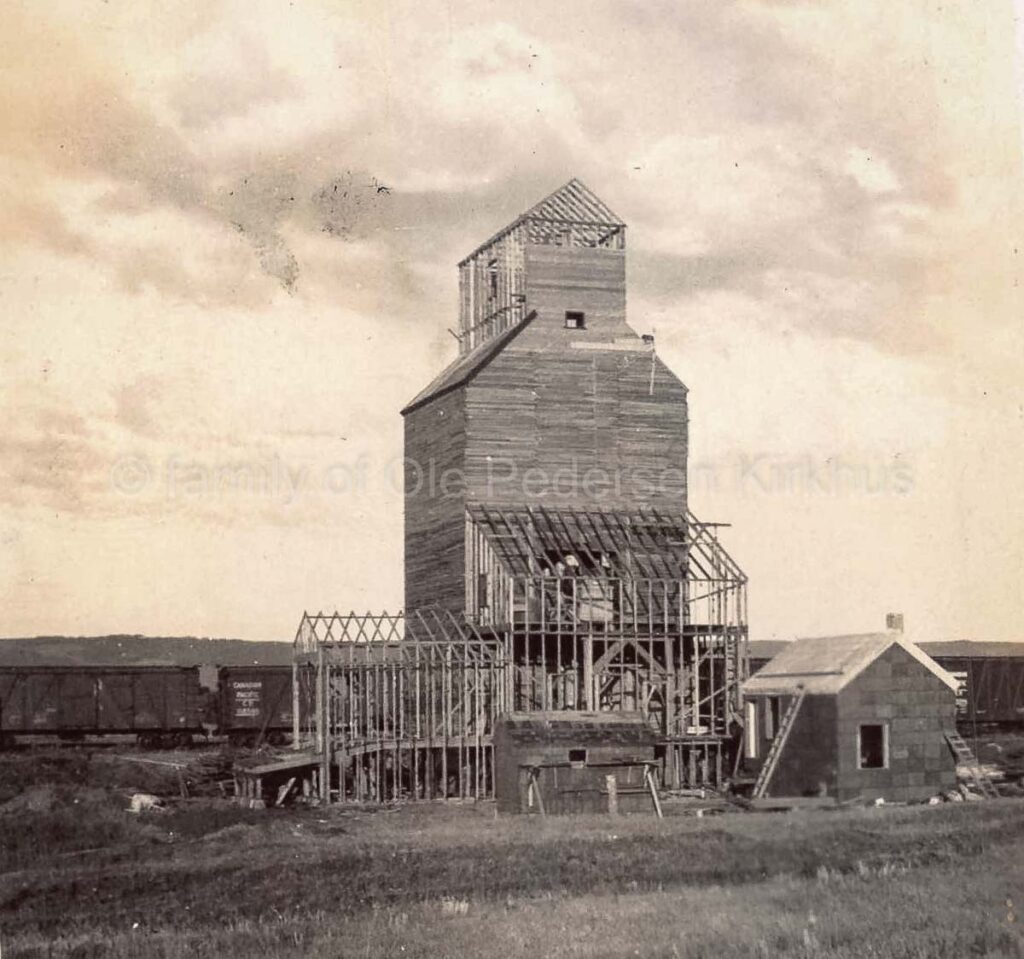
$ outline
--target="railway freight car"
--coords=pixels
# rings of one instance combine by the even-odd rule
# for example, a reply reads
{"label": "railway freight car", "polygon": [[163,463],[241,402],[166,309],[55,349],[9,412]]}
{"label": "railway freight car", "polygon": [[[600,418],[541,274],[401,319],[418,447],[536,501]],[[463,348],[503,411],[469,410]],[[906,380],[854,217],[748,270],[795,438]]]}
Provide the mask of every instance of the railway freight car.
{"label": "railway freight car", "polygon": [[225,735],[235,745],[256,745],[265,742],[275,745],[283,744],[291,735],[293,710],[292,670],[290,666],[254,665],[250,666],[222,666],[218,672],[220,734]]}
{"label": "railway freight car", "polygon": [[983,725],[1024,725],[1024,644],[1013,643],[959,642],[938,642],[924,645],[924,649],[945,669],[954,675],[960,683],[957,699],[957,722]]}
{"label": "railway freight car", "polygon": [[189,745],[193,734],[202,734],[199,667],[156,666],[140,667],[26,667],[0,667],[0,741],[7,745],[20,736],[54,736],[67,740],[81,739],[88,735],[134,734],[144,746]]}

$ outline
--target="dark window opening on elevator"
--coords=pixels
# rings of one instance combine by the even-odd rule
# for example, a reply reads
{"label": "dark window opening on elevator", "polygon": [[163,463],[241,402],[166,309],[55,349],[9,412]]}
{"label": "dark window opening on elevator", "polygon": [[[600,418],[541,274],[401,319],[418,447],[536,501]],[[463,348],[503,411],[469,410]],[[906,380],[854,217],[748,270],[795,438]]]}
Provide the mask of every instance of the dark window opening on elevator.
{"label": "dark window opening on elevator", "polygon": [[585,314],[581,311],[565,311],[565,328],[570,329],[585,329]]}

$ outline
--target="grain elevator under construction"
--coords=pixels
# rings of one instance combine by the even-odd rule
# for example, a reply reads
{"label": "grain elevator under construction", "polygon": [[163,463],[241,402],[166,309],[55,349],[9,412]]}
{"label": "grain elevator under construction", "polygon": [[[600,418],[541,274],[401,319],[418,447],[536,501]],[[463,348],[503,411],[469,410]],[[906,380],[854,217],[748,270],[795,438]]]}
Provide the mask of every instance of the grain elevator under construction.
{"label": "grain elevator under construction", "polygon": [[[697,520],[687,502],[688,409],[686,388],[658,356],[652,336],[640,336],[626,322],[625,225],[586,187],[575,178],[499,231],[459,264],[458,358],[403,408],[405,436],[405,601],[403,614],[304,613],[294,642],[295,691],[296,745],[312,746],[319,758],[317,789],[329,802],[493,798],[495,791],[494,731],[499,718],[526,714],[561,715],[584,727],[612,713],[639,715],[654,734],[656,774],[662,789],[713,787],[729,776],[742,720],[741,684],[746,677],[746,576],[719,541],[720,525]],[[585,762],[585,749],[576,749],[573,762]]]}

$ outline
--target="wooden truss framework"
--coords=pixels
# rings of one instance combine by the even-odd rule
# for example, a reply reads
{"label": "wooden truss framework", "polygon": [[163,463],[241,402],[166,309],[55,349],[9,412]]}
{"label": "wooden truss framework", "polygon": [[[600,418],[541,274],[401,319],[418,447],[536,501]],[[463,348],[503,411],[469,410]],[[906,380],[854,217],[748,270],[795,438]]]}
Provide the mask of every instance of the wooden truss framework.
{"label": "wooden truss framework", "polygon": [[746,665],[746,577],[717,540],[717,527],[697,521],[689,512],[469,508],[467,516],[467,603],[464,617],[437,608],[404,614],[304,614],[295,639],[296,703],[296,743],[310,742],[322,757],[321,784],[327,796],[360,801],[490,797],[493,790],[492,730],[495,719],[506,711],[617,710],[642,712],[664,739],[663,783],[669,787],[718,786],[741,714],[740,688]]}
{"label": "wooden truss framework", "polygon": [[553,245],[623,250],[625,241],[625,226],[617,216],[579,180],[574,179],[526,212],[459,263],[460,314],[459,329],[454,334],[459,342],[460,356],[519,323],[527,314],[525,278],[525,249],[527,245]]}
{"label": "wooden truss framework", "polygon": [[295,641],[294,673],[296,697],[294,716],[296,745],[311,744],[321,758],[319,779],[322,798],[381,803],[403,799],[477,799],[493,796],[493,729],[496,718],[508,710],[505,647],[497,636],[484,634],[445,611],[430,608],[410,614],[304,614]]}
{"label": "wooden truss framework", "polygon": [[467,512],[467,564],[472,573],[466,599],[467,620],[498,630],[508,637],[508,661],[512,676],[511,700],[516,711],[561,709],[640,710],[666,738],[666,775],[670,785],[698,785],[719,781],[723,750],[740,720],[740,686],[746,670],[746,576],[718,540],[718,526],[700,522],[691,512],[648,509],[633,511],[531,507],[508,509],[474,505]]}

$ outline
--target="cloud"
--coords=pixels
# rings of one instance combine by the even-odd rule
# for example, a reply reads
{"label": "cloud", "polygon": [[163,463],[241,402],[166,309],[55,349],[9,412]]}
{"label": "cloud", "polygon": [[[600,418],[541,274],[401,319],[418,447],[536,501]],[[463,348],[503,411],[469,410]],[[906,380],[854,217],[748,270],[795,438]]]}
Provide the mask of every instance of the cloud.
{"label": "cloud", "polygon": [[[565,0],[557,5],[452,1],[440,11],[406,0],[217,1],[175,11],[163,4],[12,3],[6,11],[0,117],[8,229],[2,239],[5,338],[0,348],[0,390],[19,416],[2,434],[4,483],[19,536],[18,569],[0,579],[0,594],[28,622],[44,573],[53,597],[103,620],[109,608],[138,623],[184,617],[199,631],[274,633],[309,596],[366,600],[399,568],[401,496],[378,477],[359,497],[324,484],[366,458],[379,466],[402,447],[398,408],[453,355],[457,260],[573,174],[583,177],[628,223],[630,321],[656,330],[660,349],[691,386],[695,454],[766,450],[793,459],[854,451],[882,459],[910,449],[928,475],[911,499],[881,506],[834,504],[722,502],[721,515],[744,528],[762,623],[828,617],[818,597],[831,595],[825,543],[844,542],[844,585],[844,618],[874,603],[880,541],[900,560],[884,569],[936,610],[944,589],[907,585],[908,569],[923,583],[946,583],[930,558],[943,552],[909,529],[911,515],[945,545],[973,535],[975,551],[1015,470],[1005,440],[1020,424],[1020,119],[1000,71],[1014,67],[997,5],[764,2]],[[141,461],[149,481],[130,495],[112,485],[115,467]],[[306,471],[301,496],[280,496],[288,471]],[[1012,559],[1014,521],[995,517]],[[133,597],[162,596],[159,615]],[[271,477],[269,486],[244,488],[245,476]],[[775,544],[786,539],[783,575]]]}
{"label": "cloud", "polygon": [[195,133],[214,127],[222,129],[226,122],[249,116],[256,110],[291,101],[299,95],[300,87],[286,68],[272,63],[268,50],[245,24],[230,33],[220,25],[203,35],[207,43],[192,41],[181,57],[182,78],[174,84],[168,97],[169,104],[182,128]]}

